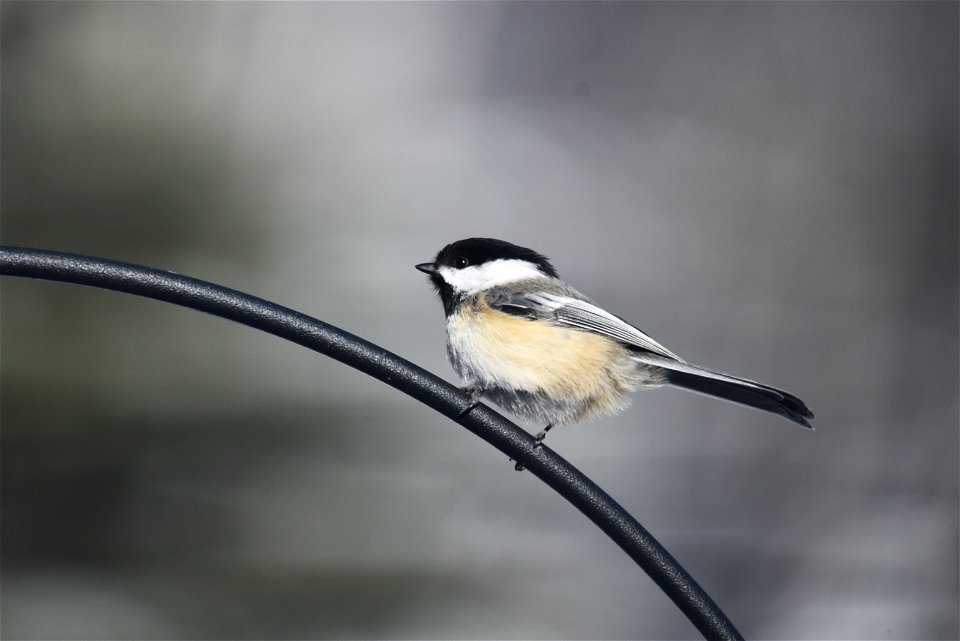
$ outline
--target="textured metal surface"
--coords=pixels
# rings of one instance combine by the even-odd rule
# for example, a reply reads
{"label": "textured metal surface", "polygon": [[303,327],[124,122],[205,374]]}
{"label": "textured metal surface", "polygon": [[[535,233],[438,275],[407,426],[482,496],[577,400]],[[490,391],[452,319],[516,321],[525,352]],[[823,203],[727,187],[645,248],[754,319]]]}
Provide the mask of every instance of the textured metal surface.
{"label": "textured metal surface", "polygon": [[716,604],[650,533],[598,486],[548,447],[534,448],[534,437],[483,404],[463,416],[457,416],[470,402],[468,396],[454,386],[410,362],[363,339],[314,318],[241,292],[170,272],[92,257],[26,248],[0,247],[0,275],[16,276],[92,286],[164,301],[216,315],[262,330],[331,357],[384,382],[452,419],[519,463],[579,509],[629,555],[675,603],[703,635],[710,639],[741,639],[741,635]]}

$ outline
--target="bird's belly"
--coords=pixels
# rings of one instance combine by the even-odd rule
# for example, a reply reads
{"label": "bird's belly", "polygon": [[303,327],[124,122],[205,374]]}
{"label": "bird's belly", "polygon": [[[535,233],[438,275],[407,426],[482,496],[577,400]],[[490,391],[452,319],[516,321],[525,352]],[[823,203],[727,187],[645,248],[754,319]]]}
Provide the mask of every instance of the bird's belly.
{"label": "bird's belly", "polygon": [[577,421],[625,407],[623,394],[641,386],[661,383],[655,373],[638,364],[627,349],[612,340],[588,332],[560,327],[544,321],[534,321],[516,317],[487,308],[483,313],[464,313],[452,315],[448,320],[448,355],[455,370],[471,385],[480,385],[497,404],[527,420],[557,424]]}

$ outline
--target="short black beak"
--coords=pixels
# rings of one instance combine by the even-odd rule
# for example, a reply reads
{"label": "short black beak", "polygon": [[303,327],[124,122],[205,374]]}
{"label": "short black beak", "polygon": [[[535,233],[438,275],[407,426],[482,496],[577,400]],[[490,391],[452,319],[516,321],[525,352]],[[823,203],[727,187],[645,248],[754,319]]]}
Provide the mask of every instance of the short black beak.
{"label": "short black beak", "polygon": [[429,274],[434,274],[438,271],[434,263],[430,262],[415,265],[415,268],[420,271]]}

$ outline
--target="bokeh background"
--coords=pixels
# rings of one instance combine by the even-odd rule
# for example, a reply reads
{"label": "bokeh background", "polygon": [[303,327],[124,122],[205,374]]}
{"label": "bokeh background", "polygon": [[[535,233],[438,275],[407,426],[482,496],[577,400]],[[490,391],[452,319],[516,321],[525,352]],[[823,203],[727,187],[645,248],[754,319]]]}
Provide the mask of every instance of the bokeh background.
{"label": "bokeh background", "polygon": [[[424,277],[412,268],[452,240],[482,234],[533,247],[553,258],[564,278],[689,360],[789,389],[815,409],[817,431],[809,433],[775,417],[678,391],[643,392],[624,415],[552,433],[549,443],[618,499],[680,559],[749,638],[958,639],[958,3],[32,3],[2,2],[2,242],[127,260],[192,275],[262,296],[336,324],[456,381],[444,357],[442,311]],[[2,634],[4,638],[272,638],[691,638],[696,632],[642,572],[568,504],[469,433],[399,393],[332,361],[250,329],[168,305],[84,287],[2,279]]]}

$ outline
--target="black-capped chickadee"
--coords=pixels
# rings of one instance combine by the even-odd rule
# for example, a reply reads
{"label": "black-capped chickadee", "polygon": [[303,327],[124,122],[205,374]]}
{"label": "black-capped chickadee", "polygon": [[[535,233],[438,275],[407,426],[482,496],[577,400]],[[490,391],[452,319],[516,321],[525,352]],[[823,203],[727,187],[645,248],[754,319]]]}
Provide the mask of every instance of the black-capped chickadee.
{"label": "black-capped chickadee", "polygon": [[416,265],[417,269],[428,274],[442,301],[447,319],[447,354],[473,401],[463,412],[471,410],[484,395],[522,419],[547,425],[537,436],[538,445],[553,426],[582,421],[625,408],[625,392],[668,384],[771,412],[809,428],[813,414],[801,400],[785,391],[688,363],[627,322],[603,310],[585,296],[561,281],[549,260],[538,252],[500,240],[474,237],[449,244],[440,251],[434,261]]}

